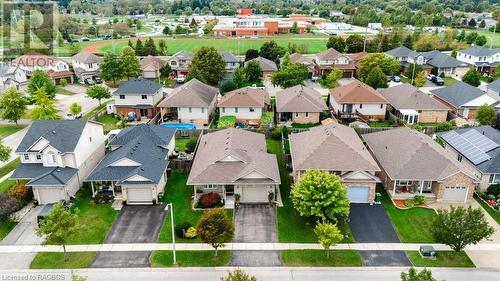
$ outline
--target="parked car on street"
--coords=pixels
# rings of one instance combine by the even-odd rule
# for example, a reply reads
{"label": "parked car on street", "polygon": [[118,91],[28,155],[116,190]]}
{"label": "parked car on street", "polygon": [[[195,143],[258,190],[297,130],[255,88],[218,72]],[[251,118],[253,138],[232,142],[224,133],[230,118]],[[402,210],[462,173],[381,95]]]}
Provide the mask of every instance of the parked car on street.
{"label": "parked car on street", "polygon": [[436,85],[441,86],[445,85],[444,84],[444,80],[440,77],[437,77],[437,75],[433,81]]}
{"label": "parked car on street", "polygon": [[101,78],[97,76],[93,76],[93,78],[92,78],[94,82],[98,84],[102,84],[103,82]]}
{"label": "parked car on street", "polygon": [[436,76],[432,74],[429,74],[429,76],[428,74],[426,78],[428,79],[426,80],[433,81],[433,78]]}

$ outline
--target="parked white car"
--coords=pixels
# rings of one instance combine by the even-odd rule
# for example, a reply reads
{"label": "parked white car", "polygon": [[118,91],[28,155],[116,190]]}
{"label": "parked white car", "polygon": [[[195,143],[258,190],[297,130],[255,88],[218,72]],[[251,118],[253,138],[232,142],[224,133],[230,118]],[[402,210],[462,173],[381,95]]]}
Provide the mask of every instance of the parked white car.
{"label": "parked white car", "polygon": [[183,74],[179,74],[176,79],[176,82],[179,83],[184,83],[186,79],[186,76]]}

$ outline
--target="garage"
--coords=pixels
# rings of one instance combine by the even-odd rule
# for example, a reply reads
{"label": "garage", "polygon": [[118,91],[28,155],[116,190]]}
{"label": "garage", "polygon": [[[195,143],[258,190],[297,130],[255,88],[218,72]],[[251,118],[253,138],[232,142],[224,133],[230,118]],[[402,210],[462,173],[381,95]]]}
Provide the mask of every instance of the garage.
{"label": "garage", "polygon": [[468,192],[468,188],[466,187],[445,187],[442,199],[443,201],[454,202],[465,202],[467,197]]}
{"label": "garage", "polygon": [[268,202],[268,197],[267,188],[262,186],[244,186],[246,187],[242,187],[242,192],[240,200],[243,203],[263,203]]}
{"label": "garage", "polygon": [[46,204],[55,203],[60,201],[64,199],[63,197],[63,193],[61,188],[35,188],[34,191],[35,196],[38,196],[38,200],[39,204]]}
{"label": "garage", "polygon": [[136,188],[128,187],[126,188],[127,196],[127,204],[153,204],[153,200],[152,193],[150,187],[142,188]]}
{"label": "garage", "polygon": [[348,187],[347,196],[351,203],[368,203],[369,201],[369,187],[367,186],[350,186]]}

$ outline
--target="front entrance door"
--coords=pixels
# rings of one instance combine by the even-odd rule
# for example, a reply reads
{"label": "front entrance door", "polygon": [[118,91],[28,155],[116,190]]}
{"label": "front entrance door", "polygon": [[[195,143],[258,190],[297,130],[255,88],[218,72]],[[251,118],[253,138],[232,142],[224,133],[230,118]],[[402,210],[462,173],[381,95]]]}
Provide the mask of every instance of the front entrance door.
{"label": "front entrance door", "polygon": [[148,115],[148,110],[146,109],[140,109],[140,113],[141,117],[147,117]]}
{"label": "front entrance door", "polygon": [[226,191],[226,195],[229,196],[233,196],[234,194],[234,186],[232,185],[226,185],[225,187]]}
{"label": "front entrance door", "polygon": [[352,113],[353,107],[353,105],[351,104],[346,104],[345,111],[345,113]]}

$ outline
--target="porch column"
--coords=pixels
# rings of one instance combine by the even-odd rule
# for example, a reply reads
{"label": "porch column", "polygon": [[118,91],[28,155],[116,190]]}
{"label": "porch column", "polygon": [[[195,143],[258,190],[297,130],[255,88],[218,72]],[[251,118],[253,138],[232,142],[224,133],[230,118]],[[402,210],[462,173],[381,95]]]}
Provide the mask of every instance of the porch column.
{"label": "porch column", "polygon": [[163,107],[160,107],[160,114],[161,114],[159,119],[159,123],[163,123],[163,115],[164,117]]}
{"label": "porch column", "polygon": [[420,195],[422,195],[424,183],[424,181],[420,181]]}
{"label": "porch column", "polygon": [[113,181],[111,181],[111,184],[113,197],[115,197],[115,186]]}
{"label": "porch column", "polygon": [[394,196],[395,195],[396,185],[396,180],[394,180],[393,186],[393,190],[392,195]]}
{"label": "porch column", "polygon": [[91,182],[92,196],[93,199],[95,196],[94,182],[92,180]]}

